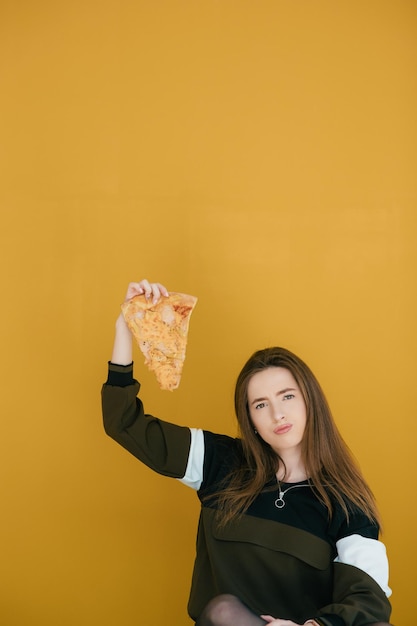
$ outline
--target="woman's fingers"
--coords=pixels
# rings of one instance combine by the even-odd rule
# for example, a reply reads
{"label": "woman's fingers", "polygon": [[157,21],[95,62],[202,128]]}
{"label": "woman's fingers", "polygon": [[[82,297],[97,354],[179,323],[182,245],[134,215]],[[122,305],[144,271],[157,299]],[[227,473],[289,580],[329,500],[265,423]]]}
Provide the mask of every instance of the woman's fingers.
{"label": "woman's fingers", "polygon": [[160,283],[151,283],[150,285],[151,291],[150,296],[145,290],[145,296],[150,299],[151,297],[153,303],[156,304],[162,296],[167,298],[169,294],[165,286]]}
{"label": "woman's fingers", "polygon": [[154,282],[150,283],[147,279],[144,279],[139,282],[131,282],[128,287],[126,295],[125,300],[129,300],[134,297],[138,295],[145,295],[147,300],[152,300],[152,304],[156,304],[162,296],[167,297],[169,296],[169,293],[165,286],[160,283]]}
{"label": "woman's fingers", "polygon": [[145,280],[140,283],[143,289],[145,296],[148,300],[152,299],[152,303],[156,304],[162,296],[167,297],[169,294],[165,286],[160,283],[155,282],[151,283]]}
{"label": "woman's fingers", "polygon": [[143,288],[139,282],[130,282],[128,286],[125,298],[125,301],[129,300],[135,296],[143,294],[144,292]]}
{"label": "woman's fingers", "polygon": [[150,298],[152,294],[152,288],[148,280],[144,279],[139,283],[139,284],[142,290],[142,293],[145,295],[146,299],[150,299]]}
{"label": "woman's fingers", "polygon": [[168,297],[169,295],[169,293],[166,287],[163,285],[159,283],[157,283],[161,293],[164,297]]}

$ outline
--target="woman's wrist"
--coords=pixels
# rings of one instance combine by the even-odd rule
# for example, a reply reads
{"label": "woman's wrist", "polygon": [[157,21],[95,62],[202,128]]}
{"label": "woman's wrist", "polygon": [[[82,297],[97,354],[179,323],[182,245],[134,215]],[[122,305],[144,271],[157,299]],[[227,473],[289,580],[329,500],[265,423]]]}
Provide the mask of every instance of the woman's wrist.
{"label": "woman's wrist", "polygon": [[111,360],[112,363],[123,365],[129,365],[132,361],[132,337],[129,329],[122,314],[120,314],[116,322],[116,331],[115,338]]}
{"label": "woman's wrist", "polygon": [[120,313],[116,320],[116,328],[123,327],[121,328],[126,327],[127,329],[127,325],[124,317],[122,312],[120,312]]}

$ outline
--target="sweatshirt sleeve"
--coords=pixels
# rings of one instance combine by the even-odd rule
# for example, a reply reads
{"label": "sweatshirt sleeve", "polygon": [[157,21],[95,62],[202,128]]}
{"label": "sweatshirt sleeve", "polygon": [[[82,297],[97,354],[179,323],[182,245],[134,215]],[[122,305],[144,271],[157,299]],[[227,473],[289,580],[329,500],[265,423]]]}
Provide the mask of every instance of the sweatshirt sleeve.
{"label": "sweatshirt sleeve", "polygon": [[183,478],[186,472],[191,440],[191,433],[189,428],[163,421],[145,413],[141,400],[137,397],[140,387],[139,383],[133,379],[133,363],[129,366],[121,366],[110,363],[108,379],[102,388],[102,412],[105,432],[133,455],[153,470],[163,475],[175,478]]}
{"label": "sweatshirt sleeve", "polygon": [[376,581],[360,569],[340,562],[334,562],[333,603],[323,608],[315,619],[324,626],[340,626],[338,625],[360,626],[377,622],[388,622],[391,614],[391,605],[384,592]]}
{"label": "sweatshirt sleeve", "polygon": [[336,542],[337,554],[333,564],[334,569],[332,603],[322,609],[318,615],[318,622],[327,626],[337,626],[341,625],[356,626],[378,622],[389,622],[391,607],[388,597],[392,594],[388,584],[388,561],[384,544],[378,539],[379,531],[378,524],[371,522],[361,511],[357,511],[347,520],[343,514],[343,520],[338,529]]}

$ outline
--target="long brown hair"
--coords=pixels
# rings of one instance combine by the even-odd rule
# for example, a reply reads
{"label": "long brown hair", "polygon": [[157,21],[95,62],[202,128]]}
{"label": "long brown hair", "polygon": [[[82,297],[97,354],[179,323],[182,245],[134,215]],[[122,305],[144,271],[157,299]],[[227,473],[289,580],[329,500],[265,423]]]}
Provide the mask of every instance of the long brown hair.
{"label": "long brown hair", "polygon": [[325,396],[316,378],[308,366],[298,357],[284,348],[273,347],[255,352],[244,365],[237,379],[235,391],[235,409],[243,451],[243,462],[227,479],[227,484],[217,494],[219,505],[218,512],[220,524],[224,524],[244,513],[266,485],[274,478],[279,466],[285,464],[271,447],[256,434],[249,413],[247,391],[249,381],[254,374],[267,368],[280,367],[287,369],[293,376],[303,396],[307,411],[307,419],[302,444],[302,457],[309,480],[318,497],[327,508],[330,518],[333,512],[332,500],[338,502],[349,519],[349,512],[356,507],[363,511],[371,520],[379,523],[379,516],[374,497],[349,449],[339,432],[333,418]]}

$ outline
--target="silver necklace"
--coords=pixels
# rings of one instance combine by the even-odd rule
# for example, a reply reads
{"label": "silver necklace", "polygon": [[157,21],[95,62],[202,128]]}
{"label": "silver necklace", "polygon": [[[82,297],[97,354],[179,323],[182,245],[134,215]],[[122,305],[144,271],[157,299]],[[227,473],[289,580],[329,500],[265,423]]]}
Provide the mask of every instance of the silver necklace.
{"label": "silver necklace", "polygon": [[304,487],[308,487],[309,485],[310,484],[295,485],[291,486],[284,490],[281,490],[281,486],[279,480],[278,481],[278,486],[279,488],[278,497],[275,501],[275,506],[280,509],[281,509],[285,506],[284,495],[289,491],[292,489]]}

